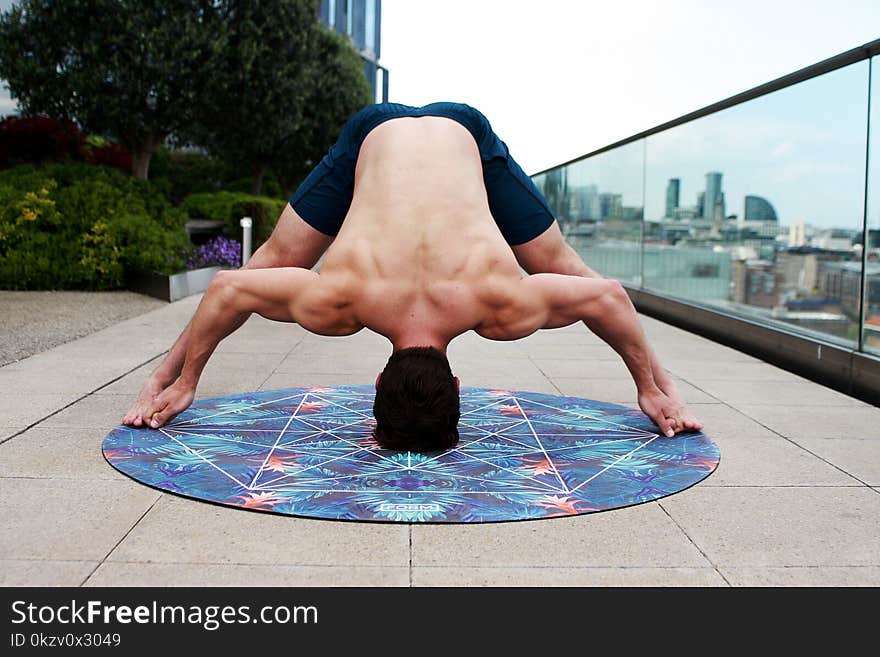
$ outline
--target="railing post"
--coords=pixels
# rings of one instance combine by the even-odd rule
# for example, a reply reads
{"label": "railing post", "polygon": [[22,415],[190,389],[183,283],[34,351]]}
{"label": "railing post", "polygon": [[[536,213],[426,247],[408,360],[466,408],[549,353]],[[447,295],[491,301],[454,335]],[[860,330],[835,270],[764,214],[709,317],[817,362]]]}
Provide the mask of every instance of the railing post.
{"label": "railing post", "polygon": [[243,217],[240,221],[240,225],[243,229],[241,265],[244,266],[249,260],[251,256],[252,246],[252,228],[253,222],[251,217]]}

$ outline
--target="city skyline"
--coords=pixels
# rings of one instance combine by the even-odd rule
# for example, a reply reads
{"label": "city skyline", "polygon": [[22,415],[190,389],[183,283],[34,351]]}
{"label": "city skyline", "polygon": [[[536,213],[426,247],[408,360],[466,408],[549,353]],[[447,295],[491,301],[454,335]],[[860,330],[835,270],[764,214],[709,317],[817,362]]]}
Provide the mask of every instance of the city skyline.
{"label": "city skyline", "polygon": [[[680,180],[679,196],[687,206],[705,187],[705,173],[712,171],[724,172],[725,214],[743,216],[745,196],[759,196],[771,200],[781,225],[804,223],[820,228],[861,230],[864,205],[868,62],[863,61],[764,96],[567,166],[568,187],[598,184],[603,192],[621,194],[625,206],[643,206],[647,218],[663,217],[666,209],[666,183],[674,177]],[[868,198],[869,225],[880,227],[880,193]],[[871,157],[880,162],[880,129],[872,132]],[[872,190],[880,187],[880,165],[871,169]],[[880,101],[872,103],[873,125],[880,126]],[[873,76],[873,98],[880,99],[880,76]]]}

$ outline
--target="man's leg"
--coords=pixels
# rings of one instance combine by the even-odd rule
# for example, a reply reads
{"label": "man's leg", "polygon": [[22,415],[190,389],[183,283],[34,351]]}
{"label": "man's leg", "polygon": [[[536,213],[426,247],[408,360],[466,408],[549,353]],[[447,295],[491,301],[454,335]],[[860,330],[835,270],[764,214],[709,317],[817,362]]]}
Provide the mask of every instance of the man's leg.
{"label": "man's leg", "polygon": [[[526,243],[510,246],[521,267],[529,274],[544,273],[553,273],[586,277],[602,277],[587,265],[577,253],[564,239],[556,221],[542,234]],[[673,380],[662,366],[654,350],[649,347],[652,371],[658,386],[664,393],[684,407],[684,426],[675,428],[677,430],[702,428],[702,424],[698,422],[688,410]]]}
{"label": "man's leg", "polygon": [[[271,236],[253,255],[241,269],[259,269],[279,267],[291,267],[312,268],[332,242],[334,238],[317,230],[304,221],[288,203],[282,213]],[[172,385],[179,375],[183,365],[189,338],[190,324],[188,324],[163,361],[147,380],[134,403],[124,418],[122,423],[139,427],[145,423],[143,417],[150,407],[153,401],[163,390]]]}

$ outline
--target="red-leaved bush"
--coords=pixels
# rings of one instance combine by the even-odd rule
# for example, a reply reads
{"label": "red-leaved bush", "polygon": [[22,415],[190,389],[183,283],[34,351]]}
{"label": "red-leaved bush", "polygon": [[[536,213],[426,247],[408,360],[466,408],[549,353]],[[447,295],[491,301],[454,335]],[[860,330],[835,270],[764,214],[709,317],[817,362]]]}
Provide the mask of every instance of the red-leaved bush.
{"label": "red-leaved bush", "polygon": [[131,155],[125,147],[120,144],[106,141],[102,139],[92,140],[71,121],[62,121],[43,116],[26,117],[10,116],[0,120],[0,171],[21,164],[37,164],[45,162],[71,160],[112,166],[126,173],[131,173]]}

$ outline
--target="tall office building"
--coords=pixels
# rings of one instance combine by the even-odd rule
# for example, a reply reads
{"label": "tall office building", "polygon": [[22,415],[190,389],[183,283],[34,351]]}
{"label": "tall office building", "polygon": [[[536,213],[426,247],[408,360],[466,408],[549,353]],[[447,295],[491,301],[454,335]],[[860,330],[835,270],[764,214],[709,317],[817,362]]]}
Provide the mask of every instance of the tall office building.
{"label": "tall office building", "polygon": [[381,0],[321,0],[319,12],[320,20],[338,33],[350,37],[353,45],[363,59],[365,75],[372,88],[374,100],[384,102],[388,101],[388,91],[389,75],[388,70],[379,64],[381,28]]}
{"label": "tall office building", "polygon": [[680,179],[676,178],[673,178],[669,180],[666,191],[666,197],[665,218],[672,218],[675,213],[675,209],[679,207],[680,195]]}
{"label": "tall office building", "polygon": [[718,172],[710,172],[706,174],[706,188],[703,203],[703,218],[707,220],[715,220],[717,211],[716,206],[720,204],[721,217],[725,216],[724,200],[721,188],[722,173]]}

